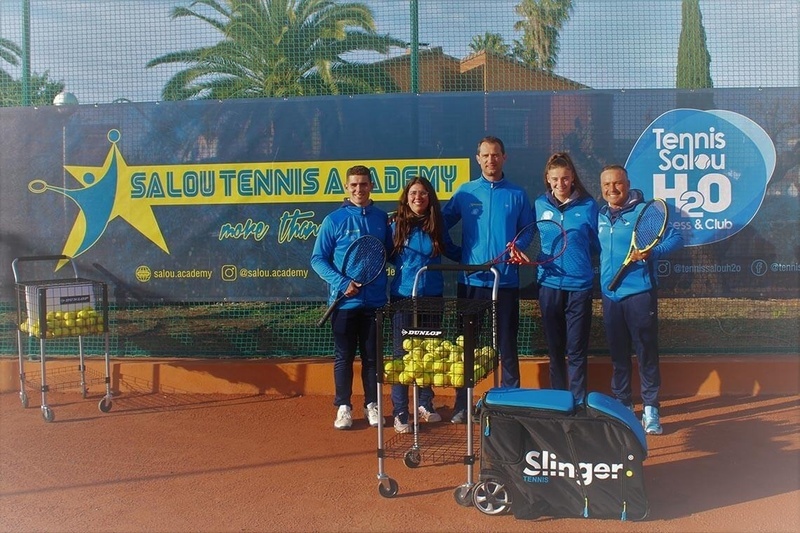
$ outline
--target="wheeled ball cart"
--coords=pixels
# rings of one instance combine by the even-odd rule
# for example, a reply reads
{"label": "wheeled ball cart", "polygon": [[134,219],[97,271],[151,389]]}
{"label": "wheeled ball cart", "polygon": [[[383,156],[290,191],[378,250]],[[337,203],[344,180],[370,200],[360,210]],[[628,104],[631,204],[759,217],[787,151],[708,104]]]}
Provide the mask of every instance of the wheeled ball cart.
{"label": "wheeled ball cart", "polygon": [[[444,424],[421,431],[418,416],[420,386],[466,388],[467,406],[473,406],[473,388],[492,374],[497,384],[496,304],[500,274],[492,266],[430,265],[417,272],[411,297],[388,304],[376,313],[378,366],[378,411],[383,414],[383,385],[408,385],[413,391],[410,413],[412,432],[397,434],[384,443],[384,416],[379,417],[378,432],[378,490],[380,495],[389,498],[398,494],[398,483],[384,472],[384,460],[388,457],[401,458],[407,467],[416,468],[424,461],[443,462],[463,460],[467,471],[466,482],[455,489],[454,496],[459,505],[472,505],[473,471],[476,455],[477,435],[474,430],[472,408],[467,409],[466,424]],[[441,297],[417,297],[420,279],[429,270],[460,272],[488,272],[494,277],[493,297],[490,301]]]}
{"label": "wheeled ball cart", "polygon": [[[52,422],[56,416],[47,401],[48,386],[46,371],[46,341],[68,338],[77,338],[79,358],[79,384],[82,396],[86,398],[88,393],[84,355],[84,338],[88,336],[99,336],[103,338],[105,357],[105,394],[97,406],[101,412],[109,412],[112,407],[109,354],[108,291],[105,283],[79,277],[76,265],[67,255],[42,256],[20,257],[12,261],[17,298],[17,333],[19,362],[20,398],[23,407],[28,407],[29,402],[26,390],[26,378],[24,360],[26,341],[38,342],[38,354],[40,361],[41,385],[41,410],[43,419],[47,422]],[[71,264],[71,277],[52,278],[54,272],[66,267]]]}

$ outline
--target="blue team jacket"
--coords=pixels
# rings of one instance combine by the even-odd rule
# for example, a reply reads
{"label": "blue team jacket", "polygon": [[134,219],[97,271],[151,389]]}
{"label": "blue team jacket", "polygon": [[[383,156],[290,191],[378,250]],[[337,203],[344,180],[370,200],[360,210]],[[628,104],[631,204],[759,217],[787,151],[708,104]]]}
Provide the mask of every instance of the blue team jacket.
{"label": "blue team jacket", "polygon": [[[330,304],[345,291],[351,280],[343,275],[341,271],[345,253],[351,243],[362,235],[372,235],[384,242],[388,253],[391,248],[391,236],[386,213],[372,204],[366,207],[360,207],[353,204],[348,199],[337,209],[325,217],[320,227],[311,257],[311,267],[329,286],[328,300]],[[378,308],[387,304],[387,275],[385,270],[370,284],[363,287],[355,297],[342,299],[339,305],[339,309],[370,308]]]}
{"label": "blue team jacket", "polygon": [[[491,182],[482,176],[477,179],[461,185],[443,208],[444,223],[449,230],[461,221],[461,263],[468,265],[482,265],[493,259],[503,252],[506,246],[523,227],[534,221],[533,211],[525,189],[504,178],[498,182]],[[506,263],[496,265],[500,273],[500,288],[519,288],[518,266]],[[487,287],[493,286],[494,277],[488,272],[461,276],[461,282],[469,285]]]}
{"label": "blue team jacket", "polygon": [[682,248],[683,244],[682,234],[671,227],[668,227],[660,243],[654,247],[648,260],[635,262],[630,265],[616,290],[611,292],[607,288],[627,255],[630,247],[633,228],[639,214],[646,204],[641,190],[631,188],[627,203],[613,219],[608,204],[601,206],[598,218],[598,235],[601,249],[600,262],[600,282],[603,295],[614,301],[620,301],[626,297],[648,291],[658,285],[655,269],[658,260]]}
{"label": "blue team jacket", "polygon": [[[400,254],[393,255],[388,259],[396,268],[390,287],[390,296],[395,297],[410,297],[413,291],[415,276],[420,269],[425,266],[442,263],[442,254],[432,258],[433,244],[431,237],[419,227],[414,227]],[[442,296],[444,288],[443,272],[426,270],[420,278],[417,288],[417,296]],[[445,235],[445,256],[457,261],[461,250],[451,242],[447,235]],[[396,228],[396,223],[392,222],[391,226],[392,236]]]}
{"label": "blue team jacket", "polygon": [[[598,206],[596,200],[590,196],[576,197],[560,208],[557,201],[549,192],[538,197],[534,203],[536,220],[553,220],[560,223],[567,234],[567,245],[563,254],[552,262],[538,267],[537,280],[540,285],[555,289],[571,291],[579,291],[592,289],[595,274],[591,258],[599,253],[599,244],[597,236]],[[545,242],[542,249],[548,249]]]}
{"label": "blue team jacket", "polygon": [[[412,295],[415,277],[418,271],[423,267],[432,264],[441,264],[442,256],[431,257],[433,250],[433,244],[429,235],[418,226],[411,230],[409,237],[400,253],[390,257],[390,261],[396,268],[390,287],[390,295],[394,297],[408,297]],[[435,271],[426,271],[421,277],[417,287],[417,296],[441,296],[443,292],[443,276],[441,272]],[[395,224],[392,224],[391,229],[395,231]]]}

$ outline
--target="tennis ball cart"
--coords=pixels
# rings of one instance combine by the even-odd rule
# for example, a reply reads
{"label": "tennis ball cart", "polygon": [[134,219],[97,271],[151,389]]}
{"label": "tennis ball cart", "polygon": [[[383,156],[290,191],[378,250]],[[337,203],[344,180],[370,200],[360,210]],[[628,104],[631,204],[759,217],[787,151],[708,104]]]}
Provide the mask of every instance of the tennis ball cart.
{"label": "tennis ball cart", "polygon": [[[455,489],[454,496],[459,505],[472,505],[471,491],[475,485],[473,471],[476,455],[477,434],[474,428],[472,407],[474,386],[493,375],[495,388],[498,383],[498,365],[496,331],[496,305],[499,288],[499,271],[490,265],[439,265],[423,266],[416,274],[411,297],[389,303],[376,312],[378,368],[378,412],[383,413],[383,385],[405,385],[411,387],[410,432],[396,434],[388,440],[384,439],[384,416],[379,417],[378,432],[378,490],[381,497],[392,498],[398,493],[399,484],[385,473],[385,458],[399,458],[410,468],[417,468],[423,460],[438,463],[463,461],[466,467],[466,482]],[[467,408],[466,425],[454,424],[427,425],[422,431],[419,418],[419,387],[466,388]],[[431,297],[417,296],[426,271],[461,272],[471,275],[482,273],[492,284],[492,300],[481,300],[452,297]]]}
{"label": "tennis ball cart", "polygon": [[[112,398],[110,374],[108,314],[108,289],[105,283],[80,277],[75,262],[66,255],[16,257],[12,262],[17,300],[17,338],[18,344],[20,400],[23,408],[28,408],[29,400],[26,388],[25,356],[27,352],[34,358],[38,343],[38,356],[40,363],[41,414],[45,422],[52,422],[56,417],[46,398],[51,386],[47,383],[46,344],[50,342],[59,343],[63,346],[71,345],[76,337],[79,359],[77,384],[84,399],[88,396],[85,360],[85,336],[101,336],[104,352],[105,374],[105,393],[98,405],[100,411],[106,413],[112,409]],[[66,386],[74,383],[65,378],[62,382]],[[60,277],[53,277],[60,270],[65,273]]]}

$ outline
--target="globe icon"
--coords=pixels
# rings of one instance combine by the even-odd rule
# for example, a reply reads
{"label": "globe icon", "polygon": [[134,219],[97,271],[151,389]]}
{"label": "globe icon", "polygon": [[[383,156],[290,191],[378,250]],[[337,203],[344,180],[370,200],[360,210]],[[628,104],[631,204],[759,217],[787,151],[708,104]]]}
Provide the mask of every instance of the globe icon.
{"label": "globe icon", "polygon": [[136,279],[140,282],[148,282],[151,277],[151,271],[148,266],[142,265],[137,268],[135,272]]}

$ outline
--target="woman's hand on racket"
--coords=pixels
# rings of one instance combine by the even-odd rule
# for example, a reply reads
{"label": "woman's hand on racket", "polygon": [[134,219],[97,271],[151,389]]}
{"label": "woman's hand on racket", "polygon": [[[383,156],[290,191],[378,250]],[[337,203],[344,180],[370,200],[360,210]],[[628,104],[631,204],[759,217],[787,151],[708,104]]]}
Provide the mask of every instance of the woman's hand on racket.
{"label": "woman's hand on racket", "polygon": [[512,264],[527,264],[531,262],[528,256],[522,251],[516,247],[515,243],[511,242],[513,243],[509,243],[507,248],[509,257],[508,262]]}

